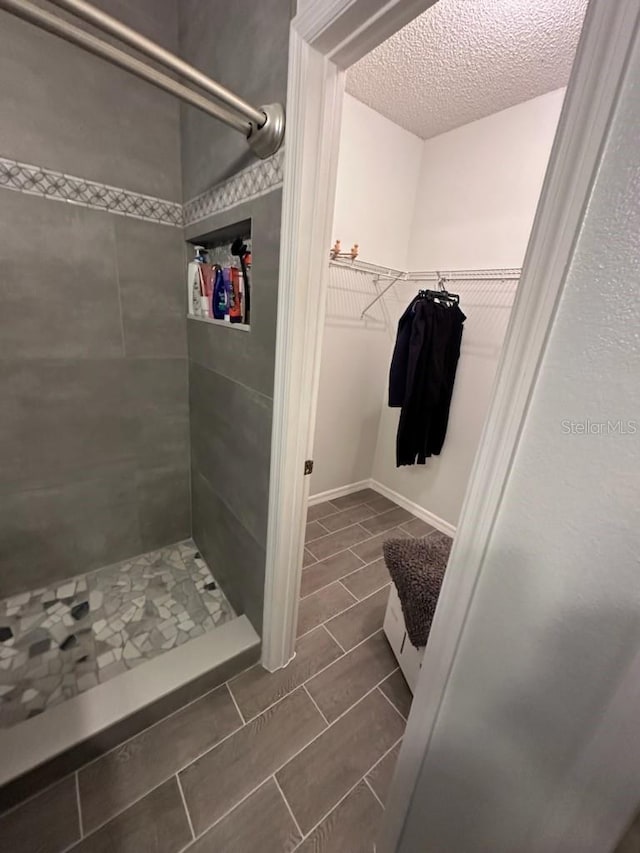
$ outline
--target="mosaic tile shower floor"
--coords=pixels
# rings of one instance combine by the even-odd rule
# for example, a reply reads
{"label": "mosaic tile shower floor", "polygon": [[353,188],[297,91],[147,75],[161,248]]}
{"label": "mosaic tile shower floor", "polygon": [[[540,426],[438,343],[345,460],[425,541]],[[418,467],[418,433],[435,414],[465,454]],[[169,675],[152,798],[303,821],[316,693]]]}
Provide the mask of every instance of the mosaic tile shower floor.
{"label": "mosaic tile shower floor", "polygon": [[59,583],[55,586],[22,593],[0,601],[0,728],[6,728],[43,711],[137,666],[152,658],[201,635],[234,618],[235,614],[192,541],[188,540]]}

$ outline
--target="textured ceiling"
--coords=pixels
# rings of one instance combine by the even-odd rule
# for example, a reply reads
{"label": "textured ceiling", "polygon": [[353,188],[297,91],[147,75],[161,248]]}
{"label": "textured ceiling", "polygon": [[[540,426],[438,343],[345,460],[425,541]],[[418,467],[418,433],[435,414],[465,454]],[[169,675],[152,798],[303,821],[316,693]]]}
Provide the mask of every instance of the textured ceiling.
{"label": "textured ceiling", "polygon": [[588,0],[440,0],[348,70],[346,91],[397,124],[423,138],[428,138],[563,86],[567,83]]}

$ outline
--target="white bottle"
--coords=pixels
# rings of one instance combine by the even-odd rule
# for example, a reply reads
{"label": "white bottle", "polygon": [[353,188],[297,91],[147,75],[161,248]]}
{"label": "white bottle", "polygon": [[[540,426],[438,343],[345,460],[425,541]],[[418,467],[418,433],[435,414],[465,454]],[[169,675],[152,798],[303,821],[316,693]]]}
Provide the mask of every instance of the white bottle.
{"label": "white bottle", "polygon": [[[202,264],[206,263],[206,249],[201,246],[194,246],[196,253],[196,257],[188,264],[187,277],[187,309],[188,315],[197,317],[203,316],[202,305],[203,305],[202,282]],[[209,313],[205,312],[204,317]],[[204,301],[206,304],[206,297]]]}

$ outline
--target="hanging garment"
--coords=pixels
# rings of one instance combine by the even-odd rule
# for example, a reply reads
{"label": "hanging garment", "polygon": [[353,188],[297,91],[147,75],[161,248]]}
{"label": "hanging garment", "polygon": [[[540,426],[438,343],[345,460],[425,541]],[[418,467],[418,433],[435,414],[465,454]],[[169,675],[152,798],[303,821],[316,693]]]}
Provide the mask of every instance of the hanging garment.
{"label": "hanging garment", "polygon": [[417,296],[400,319],[390,372],[389,406],[401,406],[396,445],[396,466],[424,464],[427,457],[440,454],[446,433],[450,406],[459,355],[465,316],[457,305],[449,305]]}

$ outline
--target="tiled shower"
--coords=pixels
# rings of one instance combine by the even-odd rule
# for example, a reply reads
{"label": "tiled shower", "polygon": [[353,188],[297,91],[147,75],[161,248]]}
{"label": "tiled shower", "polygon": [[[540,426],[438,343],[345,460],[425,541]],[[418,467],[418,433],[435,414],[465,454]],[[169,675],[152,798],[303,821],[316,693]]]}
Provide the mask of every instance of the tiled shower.
{"label": "tiled shower", "polygon": [[[0,730],[14,727],[203,636],[211,635],[244,613],[259,634],[262,620],[281,196],[282,158],[264,163],[246,157],[243,139],[181,107],[175,99],[26,23],[4,15],[0,32],[2,133],[0,139],[0,385],[3,403],[0,409]],[[186,268],[191,240],[239,221],[252,221],[255,286],[251,333],[213,327],[186,317]],[[233,44],[214,52],[214,19],[197,0],[185,2],[145,0],[129,4],[106,0],[96,4],[213,75],[232,66],[263,81],[265,101],[285,100],[287,27],[282,23],[283,49],[265,77],[247,67]]]}

